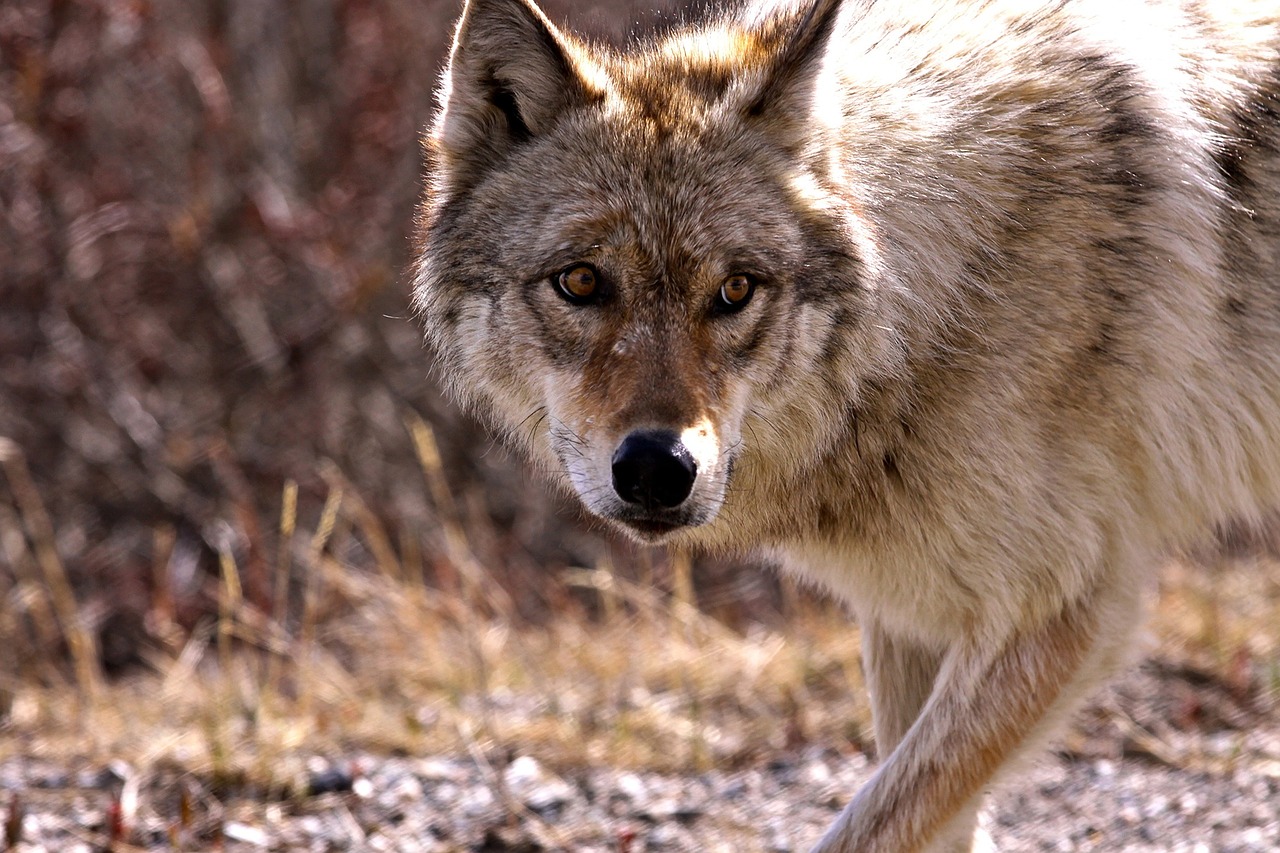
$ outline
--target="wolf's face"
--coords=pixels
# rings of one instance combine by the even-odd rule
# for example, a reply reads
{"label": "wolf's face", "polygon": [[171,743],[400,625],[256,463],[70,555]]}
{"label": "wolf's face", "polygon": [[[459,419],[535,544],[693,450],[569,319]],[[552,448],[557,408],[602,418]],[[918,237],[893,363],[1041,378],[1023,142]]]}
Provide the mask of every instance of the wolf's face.
{"label": "wolf's face", "polygon": [[445,86],[445,105],[427,143],[432,183],[424,208],[416,298],[450,386],[575,492],[589,511],[649,541],[715,520],[747,455],[758,468],[805,439],[778,434],[771,413],[803,426],[788,409],[825,393],[814,366],[843,357],[837,326],[856,324],[864,302],[856,211],[826,188],[828,164],[805,154],[819,120],[811,92],[827,20],[765,21],[757,33],[717,33],[696,41],[672,41],[642,58],[591,53],[562,35],[524,0],[472,0],[463,14]]}

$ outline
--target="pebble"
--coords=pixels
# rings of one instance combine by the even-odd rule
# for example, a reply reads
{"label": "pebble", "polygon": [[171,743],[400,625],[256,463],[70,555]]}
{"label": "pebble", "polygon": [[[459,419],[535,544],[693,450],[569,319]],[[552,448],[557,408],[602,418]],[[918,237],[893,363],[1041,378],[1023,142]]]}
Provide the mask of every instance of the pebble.
{"label": "pebble", "polygon": [[266,832],[260,829],[240,823],[232,822],[226,824],[223,828],[223,835],[230,840],[255,846],[265,848],[270,845],[270,839]]}

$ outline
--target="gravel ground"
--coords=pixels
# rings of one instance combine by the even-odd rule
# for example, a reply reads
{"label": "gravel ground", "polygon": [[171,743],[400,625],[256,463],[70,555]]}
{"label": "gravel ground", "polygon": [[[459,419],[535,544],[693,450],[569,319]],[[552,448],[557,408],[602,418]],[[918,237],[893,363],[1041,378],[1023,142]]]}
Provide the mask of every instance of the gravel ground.
{"label": "gravel ground", "polygon": [[[209,782],[175,768],[137,774],[121,762],[97,768],[19,756],[10,748],[0,763],[0,814],[5,815],[5,836],[18,852],[158,849],[248,851],[608,851],[616,853],[647,851],[804,851],[873,769],[867,756],[810,748],[750,769],[681,776],[603,769],[554,773],[532,756],[516,756],[498,766],[481,757],[383,757],[365,754],[315,759],[305,794],[270,796],[227,787],[216,797]],[[1103,696],[1082,717],[1062,749],[1035,764],[995,797],[985,821],[999,849],[1006,851],[1280,851],[1280,717],[1274,701],[1236,697],[1228,686],[1173,668],[1149,664]]]}

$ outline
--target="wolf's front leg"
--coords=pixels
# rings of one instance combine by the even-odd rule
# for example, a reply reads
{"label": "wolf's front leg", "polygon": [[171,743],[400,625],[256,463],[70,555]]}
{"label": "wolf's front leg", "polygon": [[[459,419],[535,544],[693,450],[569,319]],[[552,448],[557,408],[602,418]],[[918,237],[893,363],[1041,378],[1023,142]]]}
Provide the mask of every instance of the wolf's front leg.
{"label": "wolf's front leg", "polygon": [[[987,631],[975,629],[940,658],[935,685],[920,713],[870,781],[843,812],[812,853],[905,853],[925,850],[962,832],[984,789],[998,771],[1038,729],[1065,692],[1072,693],[1094,650],[1100,616],[1091,597],[1068,605],[1048,621],[994,638]],[[871,688],[885,698],[876,700],[876,714],[885,715],[884,729],[891,736],[909,714],[912,695],[920,690],[929,666],[928,655],[897,644],[872,629],[870,664]],[[895,671],[908,677],[894,688],[885,684]]]}
{"label": "wolf's front leg", "polygon": [[[860,620],[863,665],[871,699],[877,751],[882,760],[896,748],[918,717],[935,686],[944,655],[902,636],[895,636],[876,619]],[[976,824],[983,796],[980,792],[954,817],[928,848],[931,853],[985,853],[994,849],[986,833],[978,834]]]}

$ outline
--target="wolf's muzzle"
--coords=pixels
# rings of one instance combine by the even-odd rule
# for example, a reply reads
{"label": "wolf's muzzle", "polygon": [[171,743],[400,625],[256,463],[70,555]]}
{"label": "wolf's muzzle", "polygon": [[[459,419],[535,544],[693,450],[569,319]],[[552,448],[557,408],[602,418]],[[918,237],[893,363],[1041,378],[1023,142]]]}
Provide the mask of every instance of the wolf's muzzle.
{"label": "wolf's muzzle", "polygon": [[697,464],[690,452],[674,433],[665,431],[636,431],[627,436],[618,447],[612,458],[612,477],[614,490],[621,499],[648,511],[673,509],[681,505],[692,491],[697,472]]}

